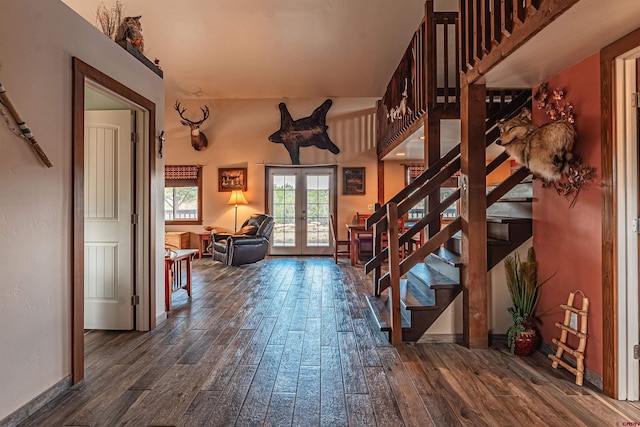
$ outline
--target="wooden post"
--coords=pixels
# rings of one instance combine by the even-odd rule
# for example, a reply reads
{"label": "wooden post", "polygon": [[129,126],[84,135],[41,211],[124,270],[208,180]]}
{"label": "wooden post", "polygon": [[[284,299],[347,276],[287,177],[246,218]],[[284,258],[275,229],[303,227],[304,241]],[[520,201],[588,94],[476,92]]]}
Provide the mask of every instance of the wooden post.
{"label": "wooden post", "polygon": [[[425,135],[424,148],[424,165],[426,170],[435,162],[440,159],[441,155],[440,144],[441,146],[440,124],[440,120],[425,117],[424,122]],[[433,210],[440,203],[440,188],[438,187],[435,191],[428,195],[426,203],[425,215]],[[427,236],[427,240],[436,234],[440,229],[440,218],[438,217],[428,225]]]}
{"label": "wooden post", "polygon": [[[436,88],[437,84],[436,63],[436,26],[434,20],[434,9],[433,0],[427,0],[425,3],[425,11],[424,13],[425,25],[423,49],[423,66],[425,71],[424,82],[424,92],[426,103],[427,114],[425,116],[429,115],[431,110],[437,105]],[[427,124],[425,118],[425,129]]]}
{"label": "wooden post", "polygon": [[392,202],[387,205],[388,231],[388,258],[390,279],[389,298],[390,305],[391,331],[390,339],[392,345],[399,345],[402,341],[402,327],[400,303],[400,278],[398,234],[398,217],[397,204]]}
{"label": "wooden post", "polygon": [[480,349],[488,347],[487,285],[487,236],[486,213],[486,173],[485,168],[486,158],[485,135],[486,99],[486,86],[477,84],[469,85],[465,83],[461,89],[461,206],[462,228],[462,263],[461,280],[463,288],[463,326],[464,342],[467,347]]}
{"label": "wooden post", "polygon": [[[373,226],[373,257],[377,256],[382,250],[382,244],[381,233],[379,229],[379,223],[375,223]],[[379,287],[379,281],[382,275],[381,265],[374,268],[373,272],[374,296],[379,297],[381,293]],[[376,204],[375,212],[380,208],[379,204]]]}
{"label": "wooden post", "polygon": [[[427,112],[424,116],[424,165],[426,170],[441,157],[440,142],[440,120],[431,118],[437,106],[436,87],[437,87],[436,58],[436,28],[434,16],[434,5],[432,0],[425,1],[425,20],[426,26],[425,30],[424,53],[424,68],[426,71],[424,89],[425,93]],[[432,193],[428,195],[425,201],[425,215],[439,204],[439,188]],[[427,226],[426,241],[440,230],[440,220],[438,217]],[[445,87],[445,99],[447,95]]]}
{"label": "wooden post", "polygon": [[378,191],[377,196],[379,206],[380,205],[384,204],[384,198],[385,200],[384,193],[384,162],[379,160],[378,163],[377,171],[378,177],[377,175],[378,185]]}

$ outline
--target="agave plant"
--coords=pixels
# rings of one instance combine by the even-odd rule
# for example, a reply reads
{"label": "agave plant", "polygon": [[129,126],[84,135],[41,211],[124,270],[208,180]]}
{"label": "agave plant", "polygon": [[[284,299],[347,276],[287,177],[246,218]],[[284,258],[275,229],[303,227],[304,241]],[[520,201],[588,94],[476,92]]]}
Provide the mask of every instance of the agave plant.
{"label": "agave plant", "polygon": [[508,289],[510,293],[512,302],[512,306],[507,309],[511,313],[514,323],[507,331],[507,343],[512,353],[514,352],[516,339],[520,333],[530,330],[535,329],[537,321],[534,315],[535,310],[539,297],[539,290],[541,286],[554,276],[553,275],[542,282],[538,282],[537,275],[537,262],[534,248],[532,246],[528,251],[526,261],[521,261],[517,253],[513,256],[507,256],[504,261]]}

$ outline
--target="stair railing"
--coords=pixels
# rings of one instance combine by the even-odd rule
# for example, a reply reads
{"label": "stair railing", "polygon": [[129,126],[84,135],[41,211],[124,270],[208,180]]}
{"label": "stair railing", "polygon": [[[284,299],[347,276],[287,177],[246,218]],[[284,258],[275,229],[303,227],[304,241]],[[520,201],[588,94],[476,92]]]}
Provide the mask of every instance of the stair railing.
{"label": "stair railing", "polygon": [[[408,243],[430,223],[440,218],[444,210],[460,199],[461,192],[459,188],[429,211],[411,227],[403,233],[398,232],[398,218],[402,218],[406,213],[429,195],[437,191],[443,183],[460,171],[460,144],[458,144],[385,204],[374,212],[366,221],[366,226],[373,229],[373,257],[365,264],[365,273],[374,272],[374,294],[379,297],[383,291],[390,288],[391,342],[394,344],[402,341],[402,334],[400,308],[400,277],[405,274],[462,229],[462,220],[460,216],[442,228],[406,258],[399,260],[399,248]],[[531,91],[526,91],[517,95],[498,112],[486,120],[486,147],[491,144],[499,137],[498,121],[512,116],[523,107],[531,103]],[[487,194],[487,208],[505,194],[530,173],[526,168],[522,167]],[[503,153],[485,166],[487,175],[510,158],[507,154]],[[388,272],[381,276],[381,268],[386,259],[388,263]],[[387,233],[387,248],[381,248],[382,236]],[[494,97],[493,93],[487,95]]]}

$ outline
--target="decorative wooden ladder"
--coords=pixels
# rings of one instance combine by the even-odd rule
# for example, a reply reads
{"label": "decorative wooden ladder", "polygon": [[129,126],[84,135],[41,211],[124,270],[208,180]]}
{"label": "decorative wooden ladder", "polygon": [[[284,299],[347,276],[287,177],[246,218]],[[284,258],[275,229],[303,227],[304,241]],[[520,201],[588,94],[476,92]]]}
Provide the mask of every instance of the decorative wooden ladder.
{"label": "decorative wooden ladder", "polygon": [[[557,346],[557,350],[555,354],[549,354],[548,357],[553,360],[552,367],[555,369],[560,365],[572,373],[576,376],[576,384],[582,387],[584,374],[584,353],[586,345],[587,333],[587,320],[589,300],[582,291],[578,290],[569,294],[567,304],[561,304],[561,308],[565,309],[565,315],[563,323],[555,323],[556,326],[562,330],[560,339],[553,338],[552,342]],[[579,343],[576,349],[571,348],[567,343],[568,333],[579,337]],[[564,350],[576,359],[576,366],[575,368],[563,360],[562,357]],[[582,308],[579,309],[573,306],[575,295],[579,292],[582,296]],[[576,319],[575,325],[572,325],[572,316]],[[579,324],[579,330],[577,329]]]}

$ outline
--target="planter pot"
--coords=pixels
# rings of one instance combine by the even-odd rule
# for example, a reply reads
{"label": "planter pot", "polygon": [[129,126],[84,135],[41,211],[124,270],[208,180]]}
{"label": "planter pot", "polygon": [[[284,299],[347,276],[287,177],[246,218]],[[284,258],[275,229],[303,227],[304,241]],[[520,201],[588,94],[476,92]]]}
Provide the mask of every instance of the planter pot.
{"label": "planter pot", "polygon": [[539,337],[537,331],[533,330],[529,330],[520,333],[520,335],[516,338],[515,343],[515,347],[514,351],[515,355],[522,356],[529,356],[535,352],[538,346],[539,342]]}

